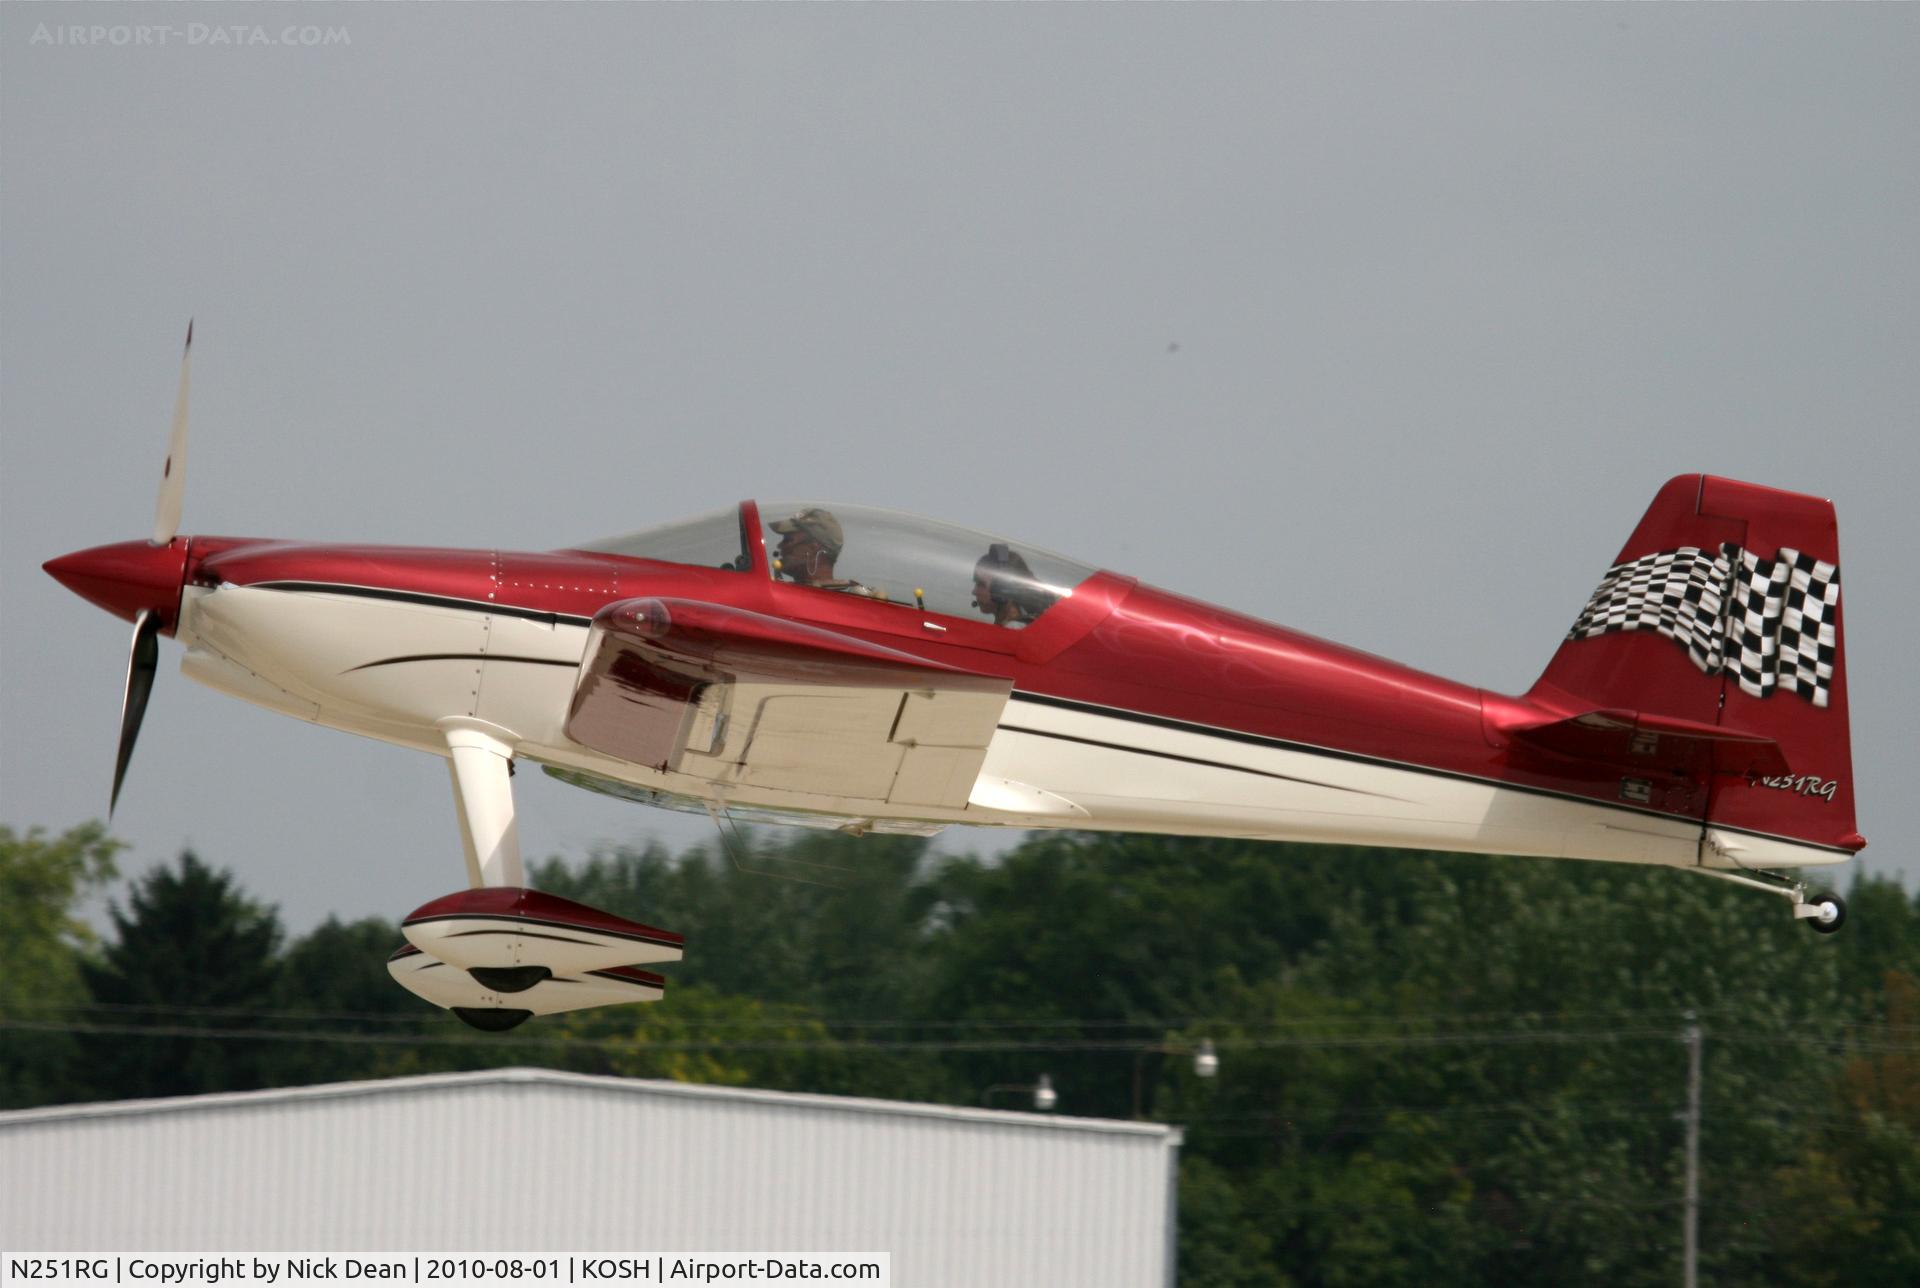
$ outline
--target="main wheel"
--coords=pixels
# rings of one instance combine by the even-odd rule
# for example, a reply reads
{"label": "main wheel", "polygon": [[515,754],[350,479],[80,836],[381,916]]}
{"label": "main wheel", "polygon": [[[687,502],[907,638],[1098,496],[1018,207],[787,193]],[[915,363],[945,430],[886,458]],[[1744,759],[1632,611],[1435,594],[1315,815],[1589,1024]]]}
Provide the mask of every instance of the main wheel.
{"label": "main wheel", "polygon": [[1818,892],[1806,901],[1821,910],[1819,915],[1805,919],[1808,925],[1817,933],[1830,934],[1837,932],[1846,920],[1846,905],[1841,897],[1831,892]]}
{"label": "main wheel", "polygon": [[516,1027],[532,1017],[532,1011],[523,1009],[456,1007],[449,1008],[456,1017],[471,1027],[487,1032],[504,1032]]}
{"label": "main wheel", "polygon": [[545,966],[520,966],[516,967],[469,967],[469,974],[482,985],[497,992],[509,994],[525,991],[552,977],[552,970]]}

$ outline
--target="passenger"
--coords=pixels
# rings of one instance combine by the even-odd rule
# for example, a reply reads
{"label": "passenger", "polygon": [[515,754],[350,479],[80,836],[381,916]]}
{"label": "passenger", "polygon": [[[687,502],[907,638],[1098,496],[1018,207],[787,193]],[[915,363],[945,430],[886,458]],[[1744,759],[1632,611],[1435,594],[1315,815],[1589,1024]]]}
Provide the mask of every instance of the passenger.
{"label": "passenger", "polygon": [[802,510],[788,518],[771,522],[771,530],[782,537],[776,551],[775,574],[800,585],[861,595],[872,595],[872,591],[857,582],[835,577],[835,564],[845,544],[841,525],[830,511],[816,507]]}
{"label": "passenger", "polygon": [[1037,580],[1023,557],[1004,543],[994,543],[974,568],[973,603],[978,610],[992,617],[996,625],[1020,630],[1040,616],[1058,598]]}

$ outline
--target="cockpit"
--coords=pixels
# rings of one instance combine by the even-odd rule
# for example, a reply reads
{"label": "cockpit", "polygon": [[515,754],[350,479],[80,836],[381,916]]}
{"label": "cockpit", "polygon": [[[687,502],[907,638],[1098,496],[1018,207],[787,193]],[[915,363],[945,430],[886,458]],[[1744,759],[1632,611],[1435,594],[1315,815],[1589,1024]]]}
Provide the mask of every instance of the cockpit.
{"label": "cockpit", "polygon": [[627,535],[584,544],[578,548],[652,560],[770,576],[777,581],[814,590],[1019,629],[1034,623],[1096,569],[1033,545],[905,513],[858,505],[774,501],[741,505]]}

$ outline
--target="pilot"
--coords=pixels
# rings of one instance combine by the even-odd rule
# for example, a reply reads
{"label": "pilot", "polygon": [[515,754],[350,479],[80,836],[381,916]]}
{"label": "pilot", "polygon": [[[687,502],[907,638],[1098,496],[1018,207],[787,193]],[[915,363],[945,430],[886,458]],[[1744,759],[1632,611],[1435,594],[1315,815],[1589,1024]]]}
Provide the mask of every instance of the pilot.
{"label": "pilot", "polygon": [[801,510],[788,518],[775,521],[769,527],[782,538],[775,552],[777,574],[801,585],[862,595],[872,595],[871,591],[857,582],[835,577],[835,564],[845,544],[841,524],[829,510],[815,507]]}
{"label": "pilot", "polygon": [[1038,581],[1022,556],[1005,543],[994,543],[974,567],[973,604],[980,611],[992,617],[996,625],[1020,630],[1040,616],[1058,598]]}

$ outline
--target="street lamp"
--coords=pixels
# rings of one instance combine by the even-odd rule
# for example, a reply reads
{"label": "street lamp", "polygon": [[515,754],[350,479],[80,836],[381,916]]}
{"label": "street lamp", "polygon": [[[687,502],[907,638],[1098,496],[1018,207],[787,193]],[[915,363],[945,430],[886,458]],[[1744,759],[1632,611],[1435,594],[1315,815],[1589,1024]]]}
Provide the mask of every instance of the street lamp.
{"label": "street lamp", "polygon": [[1203,1039],[1196,1049],[1174,1044],[1152,1044],[1136,1049],[1133,1066],[1133,1090],[1132,1117],[1137,1120],[1142,1118],[1144,1059],[1150,1054],[1187,1054],[1191,1049],[1194,1075],[1203,1079],[1211,1079],[1219,1074],[1219,1058],[1212,1039]]}
{"label": "street lamp", "polygon": [[1042,1073],[1035,1084],[997,1084],[986,1089],[982,1096],[982,1106],[987,1105],[995,1094],[1016,1093],[1031,1095],[1034,1109],[1039,1112],[1049,1112],[1056,1108],[1058,1097],[1049,1075]]}

